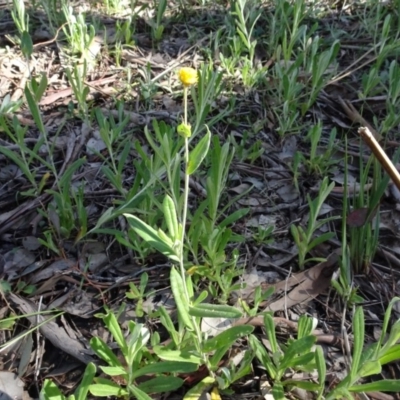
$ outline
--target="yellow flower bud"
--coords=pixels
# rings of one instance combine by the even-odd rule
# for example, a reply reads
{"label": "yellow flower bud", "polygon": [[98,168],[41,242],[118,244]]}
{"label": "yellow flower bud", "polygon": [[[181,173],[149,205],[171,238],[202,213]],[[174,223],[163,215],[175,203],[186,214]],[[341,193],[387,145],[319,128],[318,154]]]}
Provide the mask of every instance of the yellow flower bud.
{"label": "yellow flower bud", "polygon": [[180,80],[183,85],[187,87],[197,83],[198,78],[197,74],[197,70],[194,69],[189,67],[184,67],[179,70],[178,76],[179,75]]}
{"label": "yellow flower bud", "polygon": [[184,138],[188,138],[191,137],[191,126],[190,124],[186,124],[182,122],[182,123],[178,125],[177,130],[177,131],[180,136]]}

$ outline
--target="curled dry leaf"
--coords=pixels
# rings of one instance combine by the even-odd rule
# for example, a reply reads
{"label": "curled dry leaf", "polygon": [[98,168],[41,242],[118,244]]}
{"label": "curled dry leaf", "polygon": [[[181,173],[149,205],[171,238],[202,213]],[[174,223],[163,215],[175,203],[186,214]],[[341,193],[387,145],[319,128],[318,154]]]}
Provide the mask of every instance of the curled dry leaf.
{"label": "curled dry leaf", "polygon": [[[87,350],[80,341],[72,338],[67,334],[66,330],[62,328],[53,320],[49,320],[50,316],[48,315],[37,315],[26,318],[34,325],[40,324],[39,330],[42,335],[47,339],[56,347],[80,361],[86,364],[95,360],[87,354]],[[25,315],[33,314],[37,312],[37,307],[31,301],[11,293],[9,296],[14,305]]]}

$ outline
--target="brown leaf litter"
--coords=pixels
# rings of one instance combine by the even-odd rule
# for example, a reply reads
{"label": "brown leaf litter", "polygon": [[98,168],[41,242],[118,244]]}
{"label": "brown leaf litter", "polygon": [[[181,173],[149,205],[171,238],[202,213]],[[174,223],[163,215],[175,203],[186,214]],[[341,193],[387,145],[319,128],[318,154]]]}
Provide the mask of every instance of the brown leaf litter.
{"label": "brown leaf litter", "polygon": [[[57,190],[57,178],[50,177],[43,192],[30,197],[20,195],[32,187],[12,161],[0,155],[0,250],[3,277],[16,290],[3,298],[2,319],[13,310],[18,314],[32,314],[50,309],[50,314],[28,316],[13,332],[1,332],[1,344],[38,326],[38,336],[29,336],[1,355],[2,369],[20,370],[27,387],[33,393],[36,380],[52,376],[68,392],[77,384],[84,364],[96,360],[88,345],[90,338],[96,334],[110,344],[112,340],[94,314],[105,305],[116,311],[123,300],[128,304],[122,319],[136,319],[135,303],[124,298],[130,281],[136,283],[145,270],[149,275],[149,286],[154,292],[147,300],[149,310],[166,303],[173,317],[175,311],[168,287],[169,265],[163,257],[149,253],[143,260],[116,243],[113,236],[105,233],[75,244],[75,237],[62,238],[60,222],[50,211],[53,197],[48,190]],[[211,127],[223,142],[231,132],[239,144],[245,137],[245,149],[258,141],[264,153],[255,163],[244,157],[235,159],[228,182],[226,201],[237,198],[226,213],[249,207],[249,214],[231,228],[247,240],[239,248],[247,274],[254,268],[263,291],[274,286],[274,296],[262,305],[264,311],[273,312],[277,329],[284,339],[296,335],[298,317],[305,313],[319,321],[314,333],[326,352],[330,372],[328,385],[337,383],[346,366],[342,332],[340,328],[343,306],[339,298],[328,289],[340,262],[340,244],[336,238],[314,250],[326,260],[296,273],[297,250],[289,233],[290,224],[306,224],[309,218],[306,194],[314,196],[319,187],[320,177],[301,175],[299,192],[295,189],[290,165],[296,151],[308,152],[308,145],[301,135],[277,136],[277,118],[271,110],[275,100],[264,90],[246,90],[241,83],[226,78],[227,91],[212,104],[212,115],[228,109],[228,116]],[[131,142],[145,143],[143,126],[150,127],[153,119],[174,125],[180,118],[180,98],[174,96],[177,86],[175,69],[182,65],[200,65],[208,49],[208,12],[194,17],[189,24],[177,22],[168,27],[163,41],[155,47],[146,26],[138,22],[135,46],[124,49],[121,54],[121,67],[117,67],[107,50],[115,45],[115,18],[106,19],[104,31],[98,33],[92,48],[93,64],[85,80],[89,93],[90,108],[98,107],[106,118],[119,118],[118,101],[124,100],[123,112],[129,121],[125,129]],[[9,94],[13,101],[23,100],[23,88],[30,76],[47,75],[49,86],[39,104],[60,178],[75,161],[85,157],[87,162],[72,176],[71,185],[84,186],[85,204],[91,229],[105,211],[123,199],[123,194],[112,186],[102,172],[102,164],[111,157],[100,141],[97,123],[84,123],[75,112],[67,112],[69,104],[78,106],[65,76],[65,68],[70,67],[65,56],[60,26],[55,35],[36,35],[32,63],[27,63],[18,48],[7,42],[8,52],[0,51],[0,99]],[[370,152],[357,135],[358,124],[368,127],[378,140],[379,134],[373,124],[372,114],[379,119],[385,111],[385,99],[379,96],[360,102],[357,96],[358,84],[362,71],[373,59],[371,50],[363,57],[362,37],[349,43],[344,41],[339,59],[340,72],[321,92],[307,117],[323,121],[322,150],[332,127],[349,136],[349,193],[359,193],[358,176],[359,159],[368,160]],[[382,220],[380,248],[368,276],[356,276],[354,282],[366,301],[364,307],[370,326],[379,326],[386,303],[399,292],[400,217],[396,195],[388,192],[381,205]],[[327,203],[329,214],[341,215],[344,177],[343,163],[339,162],[331,178],[337,183]],[[23,144],[31,148],[42,139],[26,106],[11,116],[27,129]],[[129,192],[136,173],[133,163],[142,159],[132,146],[123,173],[124,194]],[[191,207],[195,208],[206,192],[203,177],[192,177]],[[153,97],[146,103],[139,83],[148,69],[150,83],[156,87]],[[261,317],[236,320],[233,324],[252,324],[268,348]],[[54,254],[38,242],[46,229],[51,229],[59,255]],[[273,243],[252,241],[254,232],[274,226]],[[249,285],[230,299],[233,304],[239,296],[251,304],[255,288]],[[19,146],[0,131],[0,145],[17,152]],[[276,61],[258,50],[259,65],[272,67]],[[345,153],[343,140],[335,142],[335,157],[342,159]],[[115,220],[108,227],[127,233],[122,220]],[[385,147],[388,152],[400,144],[393,134]],[[340,29],[350,31],[352,26],[334,17],[329,23],[344,24]],[[12,30],[14,25],[5,20],[0,23],[0,29]],[[399,377],[398,367],[394,364],[389,370],[392,377]],[[35,163],[38,180],[47,172]],[[391,399],[396,397],[377,393],[372,398]],[[39,154],[47,159],[51,154],[45,146]],[[373,329],[367,329],[367,342],[373,341]],[[237,99],[233,110],[227,106],[232,97]],[[328,228],[340,234],[341,226],[337,224]],[[350,331],[351,321],[347,317],[344,327]],[[245,348],[246,343],[236,346],[236,351]],[[216,15],[212,18],[224,20],[224,15]],[[6,38],[0,38],[0,45],[5,44]]]}

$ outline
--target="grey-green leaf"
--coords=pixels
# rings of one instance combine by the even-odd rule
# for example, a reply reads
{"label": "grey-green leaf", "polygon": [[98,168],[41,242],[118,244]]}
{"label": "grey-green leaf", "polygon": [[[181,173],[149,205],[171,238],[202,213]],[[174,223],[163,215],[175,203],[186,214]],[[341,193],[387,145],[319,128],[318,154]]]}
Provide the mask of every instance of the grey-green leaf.
{"label": "grey-green leaf", "polygon": [[202,304],[197,305],[189,308],[189,314],[196,317],[200,317],[205,318],[203,317],[216,318],[240,318],[242,315],[242,311],[236,308],[227,305],[223,305],[202,303]]}
{"label": "grey-green leaf", "polygon": [[179,261],[177,256],[171,246],[170,246],[161,239],[157,231],[147,224],[135,216],[128,214],[123,214],[127,219],[130,225],[140,237],[157,250],[169,258],[177,262]]}
{"label": "grey-green leaf", "polygon": [[189,155],[189,161],[187,167],[187,174],[190,175],[194,173],[198,169],[208,152],[210,144],[211,137],[211,133],[206,125],[207,132],[203,138],[199,142]]}

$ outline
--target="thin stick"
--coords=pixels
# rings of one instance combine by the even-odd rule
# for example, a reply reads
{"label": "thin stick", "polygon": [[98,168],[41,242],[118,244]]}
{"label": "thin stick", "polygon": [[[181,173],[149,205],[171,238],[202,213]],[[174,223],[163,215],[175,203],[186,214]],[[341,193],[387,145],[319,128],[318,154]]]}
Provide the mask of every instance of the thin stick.
{"label": "thin stick", "polygon": [[359,127],[358,132],[370,148],[382,166],[388,174],[398,189],[400,190],[400,175],[392,162],[388,157],[385,152],[380,145],[371,132],[367,127]]}

